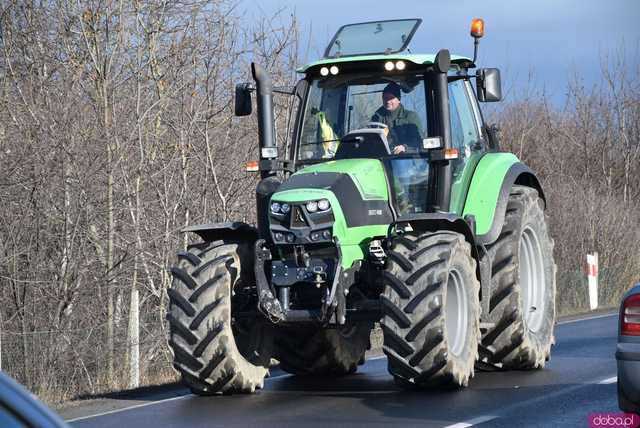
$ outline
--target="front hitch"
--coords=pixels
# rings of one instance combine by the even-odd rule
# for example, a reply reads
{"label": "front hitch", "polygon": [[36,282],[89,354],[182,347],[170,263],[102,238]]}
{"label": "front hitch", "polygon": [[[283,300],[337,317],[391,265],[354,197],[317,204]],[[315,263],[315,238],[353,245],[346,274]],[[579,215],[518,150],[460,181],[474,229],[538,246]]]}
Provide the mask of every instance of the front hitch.
{"label": "front hitch", "polygon": [[359,269],[360,263],[355,264],[351,269],[341,270],[341,261],[340,250],[336,266],[336,271],[333,279],[331,288],[322,299],[321,309],[289,309],[288,305],[277,298],[277,294],[268,280],[265,271],[265,263],[272,260],[271,251],[265,246],[266,240],[260,239],[255,242],[255,259],[254,270],[257,287],[258,299],[258,310],[273,323],[288,322],[314,322],[324,324],[346,324],[346,291],[353,284],[355,272]]}
{"label": "front hitch", "polygon": [[286,319],[286,314],[269,283],[264,270],[265,263],[272,259],[270,249],[264,248],[265,240],[260,238],[255,244],[255,254],[254,271],[257,285],[258,297],[258,310],[273,323],[277,323]]}

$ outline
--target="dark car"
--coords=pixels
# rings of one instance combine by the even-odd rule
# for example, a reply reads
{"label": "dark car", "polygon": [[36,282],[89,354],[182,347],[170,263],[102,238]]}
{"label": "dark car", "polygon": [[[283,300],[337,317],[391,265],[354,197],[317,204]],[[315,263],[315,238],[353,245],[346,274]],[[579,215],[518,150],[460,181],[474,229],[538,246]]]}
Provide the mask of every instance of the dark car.
{"label": "dark car", "polygon": [[618,400],[620,409],[626,412],[634,412],[640,414],[640,283],[632,288],[623,298],[619,316],[620,320],[618,340],[616,355],[618,374]]}
{"label": "dark car", "polygon": [[36,397],[15,381],[3,372],[0,372],[0,427],[5,428],[69,428],[69,426],[57,415],[46,406],[39,401]]}

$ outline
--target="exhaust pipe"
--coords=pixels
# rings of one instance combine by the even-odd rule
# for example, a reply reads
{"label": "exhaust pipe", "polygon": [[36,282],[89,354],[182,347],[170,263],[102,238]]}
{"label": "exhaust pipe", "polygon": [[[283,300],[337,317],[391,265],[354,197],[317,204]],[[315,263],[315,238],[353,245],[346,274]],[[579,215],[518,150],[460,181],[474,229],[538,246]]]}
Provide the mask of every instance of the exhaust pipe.
{"label": "exhaust pipe", "polygon": [[[261,159],[267,158],[271,159],[277,157],[274,124],[272,81],[269,75],[263,67],[255,63],[251,64],[252,75],[256,83],[258,123],[258,127],[260,154]],[[276,174],[272,171],[261,171],[261,178],[265,178]]]}
{"label": "exhaust pipe", "polygon": [[[263,67],[255,63],[251,63],[252,75],[256,83],[258,124],[260,159],[273,159],[277,157],[277,146],[276,146],[274,125],[272,81],[269,75]],[[269,204],[271,196],[277,189],[281,183],[276,176],[276,172],[270,169],[264,169],[260,169],[261,180],[258,184],[256,190],[257,224],[260,237],[271,243],[271,239],[269,231]]]}
{"label": "exhaust pipe", "polygon": [[[437,122],[436,132],[442,137],[444,148],[448,149],[452,147],[452,142],[450,120],[450,114],[448,90],[448,81],[447,74],[449,70],[451,61],[449,51],[444,48],[437,53],[435,61],[435,67],[436,71],[433,82],[434,86]],[[445,212],[449,211],[452,181],[452,169],[450,163],[444,165],[440,165],[436,174],[437,180],[436,210]]]}

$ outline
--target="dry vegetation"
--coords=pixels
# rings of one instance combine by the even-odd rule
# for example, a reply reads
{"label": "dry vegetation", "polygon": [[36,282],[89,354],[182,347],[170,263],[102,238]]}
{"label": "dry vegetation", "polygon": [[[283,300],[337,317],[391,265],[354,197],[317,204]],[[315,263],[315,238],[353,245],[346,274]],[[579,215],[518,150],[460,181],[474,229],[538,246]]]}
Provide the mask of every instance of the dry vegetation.
{"label": "dry vegetation", "polygon": [[2,368],[48,400],[64,399],[83,391],[94,392],[127,385],[129,344],[137,341],[127,328],[132,324],[130,304],[140,307],[140,368],[143,382],[154,382],[172,375],[165,338],[166,293],[170,278],[167,268],[184,239],[176,232],[186,224],[237,219],[251,222],[255,176],[246,174],[241,166],[255,153],[257,131],[252,120],[242,120],[240,127],[231,114],[234,83],[249,80],[249,58],[267,66],[277,85],[294,79],[296,27],[292,19],[271,18],[246,29],[230,1],[107,1],[4,2],[1,7],[0,82],[0,279]]}
{"label": "dry vegetation", "polygon": [[565,106],[560,109],[549,104],[548,100],[537,91],[529,90],[504,103],[489,115],[501,128],[501,147],[516,154],[541,177],[548,202],[552,233],[556,243],[555,257],[558,268],[558,294],[557,305],[560,315],[589,310],[585,268],[585,254],[597,251],[599,255],[599,305],[606,307],[617,306],[622,293],[640,279],[640,145],[640,83],[638,79],[638,60],[633,65],[625,60],[624,52],[617,52],[611,57],[603,57],[601,79],[594,87],[584,87],[579,76],[570,80]]}
{"label": "dry vegetation", "polygon": [[[178,1],[62,1],[29,2],[13,0],[0,4],[0,327],[2,369],[51,402],[129,385],[131,361],[139,361],[142,384],[174,378],[165,340],[166,291],[174,252],[186,243],[177,230],[188,224],[235,220],[253,221],[255,176],[244,174],[242,164],[256,155],[256,127],[252,119],[233,119],[231,102],[234,83],[247,80],[250,59],[267,66],[277,84],[293,84],[299,49],[295,18],[271,17],[247,29],[232,2],[226,0]],[[564,110],[553,109],[540,97],[522,97],[504,104],[491,118],[501,125],[503,147],[521,156],[542,177],[547,194],[556,245],[560,313],[587,307],[583,275],[584,253],[596,250],[601,254],[601,302],[611,305],[638,274],[640,249],[639,229],[640,95],[636,72],[624,75],[625,64],[616,63],[604,71],[601,85],[590,91],[573,84]],[[283,130],[289,104],[281,100],[277,106],[279,129]],[[137,312],[139,307],[139,339],[135,327]]]}

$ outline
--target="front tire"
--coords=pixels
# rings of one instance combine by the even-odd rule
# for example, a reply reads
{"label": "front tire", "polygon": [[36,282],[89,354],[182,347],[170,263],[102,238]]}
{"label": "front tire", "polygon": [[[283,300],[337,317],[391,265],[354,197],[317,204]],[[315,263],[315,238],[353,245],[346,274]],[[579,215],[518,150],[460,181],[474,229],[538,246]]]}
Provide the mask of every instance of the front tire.
{"label": "front tire", "polygon": [[411,388],[423,388],[435,386],[467,386],[469,380],[474,374],[474,364],[478,356],[480,306],[479,301],[479,282],[476,275],[476,264],[471,254],[471,248],[462,235],[453,232],[444,231],[435,233],[429,232],[421,235],[407,234],[395,238],[388,253],[389,259],[384,274],[385,289],[381,299],[384,316],[381,325],[384,336],[384,351],[388,359],[388,369],[400,386]]}
{"label": "front tire", "polygon": [[492,261],[492,290],[488,320],[495,326],[487,330],[482,340],[482,361],[491,365],[508,369],[542,369],[550,356],[550,350],[554,341],[553,330],[555,322],[556,269],[553,257],[553,242],[549,235],[543,208],[543,202],[535,189],[521,186],[514,186],[510,193],[503,228],[497,241],[488,247],[488,253]]}
{"label": "front tire", "polygon": [[251,328],[237,328],[233,323],[231,302],[234,291],[245,287],[252,272],[243,273],[242,269],[251,266],[251,246],[241,243],[217,241],[191,246],[189,250],[178,252],[179,265],[171,269],[174,279],[171,287],[168,291],[170,302],[168,317],[170,332],[169,344],[174,356],[174,366],[182,376],[183,381],[195,394],[206,395],[217,393],[251,393],[263,386],[263,380],[267,372],[268,357],[264,343],[262,323],[256,320]]}

